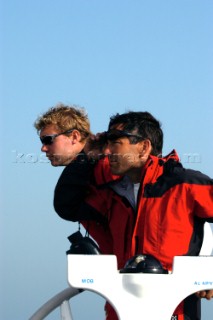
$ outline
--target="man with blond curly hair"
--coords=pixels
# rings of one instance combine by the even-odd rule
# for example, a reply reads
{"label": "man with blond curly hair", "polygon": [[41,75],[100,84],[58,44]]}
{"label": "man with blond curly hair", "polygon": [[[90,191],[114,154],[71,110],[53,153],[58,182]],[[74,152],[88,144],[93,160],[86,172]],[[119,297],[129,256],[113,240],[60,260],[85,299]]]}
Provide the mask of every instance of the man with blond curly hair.
{"label": "man with blond curly hair", "polygon": [[39,135],[42,143],[42,152],[45,152],[47,157],[50,161],[53,166],[65,166],[69,164],[83,149],[86,143],[87,139],[90,135],[90,125],[87,114],[83,108],[79,108],[74,106],[67,106],[63,104],[59,104],[56,106],[51,108],[37,119],[34,125]]}
{"label": "man with blond curly hair", "polygon": [[[63,194],[60,197],[60,207],[63,207],[63,213],[62,218],[68,220],[76,221],[81,223],[89,234],[98,243],[100,250],[103,254],[114,254],[112,238],[109,227],[107,224],[107,219],[101,215],[91,206],[88,208],[86,202],[77,203],[78,209],[75,217],[70,215],[70,204],[75,212],[73,202],[75,199],[75,193],[76,189],[84,199],[87,194],[96,201],[96,195],[95,190],[90,189],[90,180],[96,162],[93,158],[89,157],[87,151],[88,147],[91,143],[87,145],[88,140],[91,135],[89,119],[84,109],[79,107],[59,104],[51,108],[46,112],[38,117],[34,125],[40,138],[42,144],[41,151],[45,153],[52,166],[65,166],[58,183],[61,186],[61,182],[63,181],[60,191]],[[115,319],[110,316],[106,319],[111,320]],[[73,188],[70,188],[70,182],[73,183]],[[77,196],[75,201],[79,202]],[[113,312],[113,308],[109,307]]]}

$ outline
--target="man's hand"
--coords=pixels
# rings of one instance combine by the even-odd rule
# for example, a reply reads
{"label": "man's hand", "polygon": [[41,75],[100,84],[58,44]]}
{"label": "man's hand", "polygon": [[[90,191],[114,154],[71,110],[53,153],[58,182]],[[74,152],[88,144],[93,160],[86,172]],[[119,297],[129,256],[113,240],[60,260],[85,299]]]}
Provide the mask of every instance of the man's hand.
{"label": "man's hand", "polygon": [[213,298],[213,289],[211,290],[205,290],[196,292],[196,296],[200,298],[204,298],[208,300],[211,300],[209,299]]}
{"label": "man's hand", "polygon": [[104,155],[103,153],[103,149],[107,142],[105,132],[101,132],[103,133],[98,133],[94,135],[91,135],[87,141],[87,142],[84,148],[84,152],[86,153],[88,157],[94,159],[98,159]]}

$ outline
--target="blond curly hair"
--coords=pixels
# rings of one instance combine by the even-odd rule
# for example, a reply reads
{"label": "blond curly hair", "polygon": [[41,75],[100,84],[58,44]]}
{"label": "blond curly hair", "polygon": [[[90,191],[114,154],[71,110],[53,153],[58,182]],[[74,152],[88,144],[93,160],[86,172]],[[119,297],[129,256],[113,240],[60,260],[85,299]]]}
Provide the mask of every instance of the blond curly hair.
{"label": "blond curly hair", "polygon": [[82,140],[86,139],[91,135],[90,127],[90,123],[86,111],[82,108],[73,105],[69,106],[61,103],[55,106],[50,108],[47,112],[38,117],[34,124],[34,126],[37,130],[38,133],[44,128],[49,125],[55,125],[59,130],[63,132],[72,129],[78,130],[81,134]]}

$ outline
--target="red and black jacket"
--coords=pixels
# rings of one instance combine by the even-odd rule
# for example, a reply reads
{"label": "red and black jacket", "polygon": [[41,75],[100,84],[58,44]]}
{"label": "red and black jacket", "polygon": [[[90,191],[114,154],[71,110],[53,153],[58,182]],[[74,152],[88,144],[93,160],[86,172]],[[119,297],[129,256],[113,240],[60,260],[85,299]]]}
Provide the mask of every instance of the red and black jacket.
{"label": "red and black jacket", "polygon": [[[64,219],[74,221],[81,221],[94,239],[98,242],[103,253],[117,255],[118,268],[122,268],[127,260],[136,253],[152,254],[162,263],[164,268],[171,270],[174,256],[179,255],[198,255],[202,244],[203,236],[203,226],[205,221],[213,222],[213,180],[200,172],[183,168],[175,151],[170,154],[164,158],[150,157],[141,173],[141,180],[136,213],[126,198],[115,192],[113,186],[119,178],[111,175],[107,159],[101,160],[97,163],[93,164],[85,158],[82,162],[76,161],[65,168],[59,180],[55,190],[54,206],[57,213]],[[177,314],[183,314],[183,304]],[[195,316],[188,319],[196,319]]]}

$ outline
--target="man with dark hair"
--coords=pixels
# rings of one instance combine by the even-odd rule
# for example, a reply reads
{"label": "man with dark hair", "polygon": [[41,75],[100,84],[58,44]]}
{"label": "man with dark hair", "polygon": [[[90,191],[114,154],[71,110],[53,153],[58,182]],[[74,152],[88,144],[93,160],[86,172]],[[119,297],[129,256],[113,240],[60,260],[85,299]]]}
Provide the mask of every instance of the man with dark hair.
{"label": "man with dark hair", "polygon": [[[112,117],[109,124],[107,150],[104,150],[108,155],[111,172],[116,175],[127,177],[134,188],[136,209],[135,227],[132,236],[132,255],[143,253],[152,255],[159,260],[165,269],[172,270],[173,256],[190,255],[194,256],[199,255],[203,239],[203,227],[205,221],[213,222],[213,180],[207,176],[199,172],[183,168],[174,149],[171,154],[164,158],[155,156],[160,154],[163,143],[163,135],[158,122],[151,119],[145,119],[144,114],[140,112],[130,112]],[[205,297],[209,299],[213,297],[213,290],[208,290],[200,292],[185,299],[177,308],[174,313],[177,319],[200,319],[200,301],[199,297]]]}

